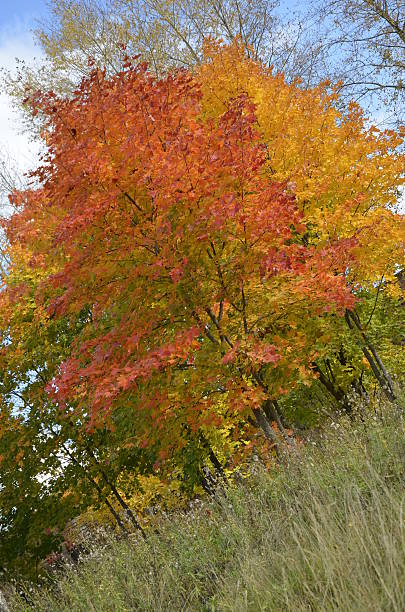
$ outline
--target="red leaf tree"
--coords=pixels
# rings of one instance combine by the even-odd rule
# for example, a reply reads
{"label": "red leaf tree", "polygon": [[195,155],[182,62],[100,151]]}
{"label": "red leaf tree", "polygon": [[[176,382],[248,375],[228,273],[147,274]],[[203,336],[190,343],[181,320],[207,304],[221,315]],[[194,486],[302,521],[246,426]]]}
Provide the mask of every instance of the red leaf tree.
{"label": "red leaf tree", "polygon": [[353,306],[354,299],[344,279],[354,241],[346,239],[318,247],[305,245],[304,235],[307,229],[289,185],[270,181],[264,169],[268,152],[256,127],[255,107],[246,95],[237,96],[218,120],[204,117],[201,111],[201,91],[193,76],[185,70],[156,81],[143,66],[128,64],[125,70],[110,80],[99,70],[82,83],[72,100],[60,100],[52,94],[35,96],[34,105],[47,118],[46,135],[48,151],[35,176],[41,187],[12,196],[21,210],[5,225],[10,244],[20,244],[31,253],[30,266],[48,270],[36,298],[48,308],[49,317],[76,317],[85,310],[91,314],[48,390],[61,406],[73,406],[91,415],[91,427],[108,422],[112,427],[122,407],[133,410],[139,434],[138,443],[145,447],[158,438],[167,453],[180,445],[185,427],[194,432],[221,425],[226,419],[254,419],[269,438],[274,438],[269,424],[274,408],[272,401],[306,375],[315,356],[313,346],[322,318]]}

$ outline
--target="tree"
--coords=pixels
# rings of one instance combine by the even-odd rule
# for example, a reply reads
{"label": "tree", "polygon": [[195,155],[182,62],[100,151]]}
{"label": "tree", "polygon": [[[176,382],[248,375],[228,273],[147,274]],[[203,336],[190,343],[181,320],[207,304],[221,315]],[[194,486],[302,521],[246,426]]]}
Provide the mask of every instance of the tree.
{"label": "tree", "polygon": [[[146,133],[139,135],[138,131],[132,137],[135,143],[138,138],[148,146],[148,164],[143,157],[136,161],[146,147],[143,144],[140,150],[126,146],[127,155],[135,156],[130,164],[122,166],[123,158],[116,158],[116,151],[125,131],[135,129],[128,124],[128,120],[114,114],[106,116],[104,96],[120,96],[126,101],[127,92],[123,83],[127,84],[122,74],[108,82],[100,71],[93,74],[89,90],[80,91],[72,102],[66,101],[60,103],[51,96],[51,101],[37,102],[43,112],[51,116],[52,132],[48,132],[52,149],[59,156],[49,159],[52,169],[55,163],[59,163],[53,175],[54,170],[49,174],[51,189],[56,189],[50,180],[63,178],[63,195],[69,183],[72,202],[68,199],[69,220],[62,248],[68,248],[69,263],[64,271],[55,277],[64,289],[62,296],[52,303],[56,313],[61,308],[70,310],[84,307],[87,304],[89,287],[95,300],[99,295],[100,304],[95,308],[104,314],[96,321],[101,333],[104,330],[107,348],[111,342],[117,343],[116,333],[122,333],[128,326],[131,329],[135,323],[126,311],[122,312],[121,300],[124,294],[120,268],[131,250],[131,244],[139,244],[139,253],[129,259],[142,280],[141,287],[137,286],[137,280],[130,276],[130,294],[125,303],[132,303],[134,311],[138,308],[138,301],[149,303],[144,294],[145,277],[157,275],[153,261],[145,263],[145,256],[156,258],[164,272],[162,281],[158,275],[147,291],[153,292],[157,284],[159,294],[150,299],[156,312],[148,312],[147,323],[141,325],[160,331],[157,335],[150,331],[145,336],[142,328],[136,332],[136,345],[147,351],[147,366],[138,365],[134,374],[132,365],[124,365],[132,353],[133,347],[122,353],[109,378],[100,367],[96,367],[91,355],[95,345],[100,343],[100,336],[90,339],[80,347],[81,359],[68,361],[63,374],[55,383],[58,396],[62,398],[65,391],[69,393],[73,384],[82,384],[83,379],[88,377],[94,397],[90,403],[96,411],[92,413],[97,422],[101,404],[105,408],[106,398],[112,403],[122,390],[127,391],[133,384],[140,385],[143,378],[148,379],[152,371],[172,375],[172,369],[166,368],[168,362],[186,359],[189,351],[201,349],[200,333],[211,336],[211,345],[217,342],[223,354],[227,347],[231,349],[232,358],[251,355],[249,345],[252,340],[246,340],[247,346],[233,353],[235,341],[239,343],[240,329],[223,330],[222,320],[224,303],[229,303],[234,311],[232,324],[243,325],[245,336],[267,333],[257,330],[245,319],[243,303],[245,299],[240,293],[242,282],[247,273],[240,262],[246,260],[243,252],[231,258],[238,262],[237,266],[242,266],[242,272],[237,267],[222,270],[222,249],[212,239],[206,227],[201,241],[210,237],[210,243],[206,246],[206,256],[210,261],[192,260],[194,242],[186,242],[185,254],[175,256],[160,244],[157,237],[150,243],[150,236],[156,235],[156,223],[168,223],[158,217],[152,200],[148,200],[150,187],[138,194],[133,191],[138,181],[134,175],[139,172],[139,167],[149,168],[154,162],[159,169],[169,152],[165,151],[168,130],[174,129],[169,119],[162,119],[160,102],[147,102],[153,106],[134,108],[135,116],[145,115],[151,118],[152,126],[157,121],[154,119],[153,103],[159,110],[159,123],[163,123],[164,135],[159,135],[158,129],[145,126]],[[263,126],[267,159],[260,161],[260,154],[252,164],[262,165],[278,181],[294,178],[299,206],[304,203],[306,222],[304,237],[298,240],[300,257],[317,257],[318,270],[313,277],[321,291],[320,277],[325,273],[325,265],[330,264],[328,257],[341,258],[337,266],[347,265],[348,261],[344,259],[350,251],[350,241],[356,240],[356,260],[351,262],[351,283],[366,283],[371,287],[380,266],[391,266],[391,275],[401,255],[399,219],[386,207],[394,201],[396,185],[400,184],[400,158],[389,152],[391,148],[400,142],[394,133],[376,134],[374,132],[364,133],[362,118],[357,108],[353,106],[349,115],[339,124],[340,114],[333,107],[334,96],[327,100],[326,93],[321,88],[302,93],[297,87],[284,85],[281,77],[272,77],[251,60],[243,58],[243,52],[237,44],[226,50],[213,48],[211,60],[202,67],[200,78],[203,92],[203,111],[229,122],[230,115],[241,120],[246,110],[238,110],[238,116],[234,108],[229,107],[232,99],[243,100],[243,91],[250,91],[253,99],[259,95],[264,102],[258,104],[255,114],[249,111],[253,123],[258,117],[259,126]],[[101,188],[101,193],[113,194],[104,196],[102,209],[105,216],[105,205],[112,216],[113,224],[119,228],[123,219],[123,209],[127,215],[127,227],[124,234],[111,235],[111,230],[104,229],[105,219],[102,225],[99,221],[96,225],[98,233],[89,239],[87,227],[93,227],[98,209],[86,207],[89,197],[89,187],[97,189],[93,198],[96,198]],[[87,160],[100,160],[84,170],[78,165],[75,145],[71,149],[73,157],[70,163],[63,140],[52,140],[66,134],[66,125],[70,125],[70,112],[81,117],[83,96],[95,102],[86,106],[86,118],[80,122],[80,127],[69,128],[68,137],[79,143],[79,152],[83,147],[90,147]],[[189,304],[184,296],[197,295],[193,285],[187,285],[198,278],[198,271],[213,268],[219,276],[220,293],[206,298],[204,293],[208,285],[202,284],[198,304]],[[173,156],[166,162],[165,177],[169,185],[165,185],[161,176],[154,190],[161,198],[160,190],[167,189],[165,198],[170,202],[170,194],[180,190],[181,194],[188,191],[179,180],[179,171],[174,165],[179,163],[179,157]],[[310,311],[305,309],[305,316],[298,314],[304,306],[298,298],[295,312],[290,303],[284,305],[289,321],[304,320],[307,335],[310,326],[307,324],[317,322],[311,313],[322,307],[310,303]],[[104,313],[102,302],[112,300],[112,287],[119,287],[120,305],[113,303],[113,309],[119,307],[119,314],[114,317],[122,322],[114,327]],[[278,95],[285,105],[285,97],[279,93],[283,91],[289,102],[289,121],[286,122],[284,112],[275,113],[272,108],[272,118],[267,115],[269,106],[265,104],[274,95]],[[159,345],[162,330],[169,326],[172,343],[164,353],[164,358],[161,356]],[[108,245],[111,241],[114,266],[109,259],[100,259],[99,245],[108,238]],[[293,214],[291,207],[283,208],[289,211],[285,222],[287,226],[300,224],[304,220],[297,209]],[[26,208],[18,219],[24,219],[27,214],[32,218],[32,208],[37,206],[44,197],[52,201],[53,195],[33,193],[34,200],[39,197],[40,200]],[[86,232],[77,235],[86,255],[85,261],[82,255],[78,259],[79,246],[72,240],[76,235],[74,232],[86,227]],[[286,381],[283,381],[285,368],[279,382],[268,393],[274,398],[279,395]],[[311,121],[310,130],[312,143],[308,145],[308,116],[302,109],[302,99],[305,98]],[[194,180],[201,189],[208,189],[204,186],[203,177],[211,189],[212,177],[203,175]],[[181,234],[185,229],[178,229],[195,224],[187,218],[179,225],[180,217],[176,220],[176,232]],[[278,145],[276,138],[285,137],[286,130],[291,128],[287,148]],[[169,286],[184,286],[179,311],[177,289],[169,291]],[[278,260],[275,252],[275,261],[271,264],[276,272],[282,272],[284,264]],[[164,245],[169,239],[175,227],[171,216],[168,226],[169,234],[164,235]],[[276,209],[273,204],[263,214],[267,224]],[[192,166],[183,153],[185,177],[190,174]],[[369,246],[372,233],[374,244],[379,246],[379,257],[377,259],[374,250],[370,252]],[[103,170],[99,156],[103,151],[110,160]],[[302,281],[302,285],[311,296],[314,289],[310,281]],[[139,71],[131,72],[131,82],[138,88]],[[125,117],[129,117],[133,107],[119,103],[123,113],[125,107]],[[120,202],[119,214],[112,203],[116,198],[122,198],[125,206]],[[83,282],[88,274],[83,268],[90,270],[94,265],[97,272],[91,272],[91,281]],[[268,382],[255,382],[255,394],[261,385],[268,391]],[[333,152],[338,146],[341,162],[336,168],[335,155]],[[154,170],[150,170],[147,182],[154,186]],[[97,128],[89,133],[81,127],[96,124]],[[190,186],[194,184],[192,176],[183,179],[188,181],[188,190],[194,191]],[[260,134],[248,131],[249,139],[260,138]],[[294,264],[290,256],[287,268],[302,263],[301,259]],[[101,285],[103,291],[99,294],[98,274],[104,279]],[[266,357],[275,362],[282,357],[269,354]],[[186,326],[189,348],[181,331]],[[160,401],[163,406],[164,400],[171,406],[171,401],[163,394]],[[170,318],[167,315],[173,300],[174,313]],[[149,388],[142,386],[142,403]],[[153,90],[151,77],[144,76],[149,87]],[[212,153],[221,163],[225,163],[218,152]],[[191,271],[191,279],[187,276],[184,278],[184,268]],[[199,369],[195,366],[189,368],[190,376]],[[307,132],[301,132],[297,126],[305,124]],[[89,366],[83,367],[83,356],[89,360]],[[228,274],[232,280],[230,289],[225,278]],[[117,258],[124,247],[124,261]],[[200,303],[206,304],[203,316],[199,306]],[[305,351],[305,335],[299,351]],[[80,206],[76,219],[71,212]],[[198,159],[199,172],[202,173],[203,163]],[[106,126],[116,126],[111,135]],[[202,155],[205,155],[205,140],[201,145]],[[298,247],[294,241],[288,248],[293,250]],[[137,320],[142,321],[143,313],[137,313]],[[189,312],[188,318],[180,315],[182,311]],[[348,218],[348,208],[350,207],[354,213]],[[170,117],[171,107],[164,107]],[[139,179],[144,186],[145,180],[141,174]],[[134,226],[138,234],[134,243]],[[55,218],[56,228],[61,211]],[[339,176],[345,176],[345,180],[339,183]],[[320,265],[319,256],[322,253],[323,265]],[[206,198],[206,191],[200,196],[192,197]],[[41,230],[49,232],[49,224]],[[80,301],[71,302],[71,295]],[[355,172],[352,170],[354,161],[357,164]],[[146,197],[146,212],[142,203]],[[196,125],[188,128],[191,134]],[[155,344],[155,353],[149,354]],[[331,282],[326,274],[324,281]],[[283,312],[283,308],[278,306],[278,312]],[[309,331],[316,335],[316,328]],[[276,120],[284,122],[281,127]],[[151,145],[150,133],[154,136]],[[308,363],[306,354],[303,363]],[[244,397],[249,397],[244,388]],[[94,174],[95,186],[91,182]],[[321,203],[334,202],[326,206]],[[97,391],[97,380],[101,386]],[[287,231],[288,241],[292,239]],[[285,164],[295,164],[294,168]],[[41,169],[41,177],[46,177]],[[151,423],[147,427],[148,436]],[[343,243],[345,250],[339,248]],[[278,295],[278,304],[282,303]],[[94,322],[91,328],[94,334]],[[387,240],[389,234],[393,239]],[[54,129],[57,124],[59,131]],[[112,87],[113,93],[108,93]],[[169,96],[170,90],[165,95]]]}
{"label": "tree", "polygon": [[400,124],[404,120],[405,64],[405,4],[403,0],[346,0],[342,2],[334,0],[326,0],[319,3],[320,13],[326,30],[323,48],[330,75],[342,80],[342,88],[349,97],[354,97],[358,100],[370,99],[374,102],[383,101],[388,105],[388,115],[391,122],[396,121]]}
{"label": "tree", "polygon": [[[402,139],[396,132],[366,129],[360,109],[353,104],[345,114],[338,110],[338,95],[321,86],[303,91],[249,56],[240,42],[225,46],[211,42],[205,49],[205,60],[195,72],[182,69],[158,79],[145,66],[123,59],[123,69],[111,77],[96,68],[71,97],[37,93],[30,99],[34,111],[42,114],[48,150],[30,188],[11,194],[16,213],[3,221],[8,259],[1,295],[4,429],[41,449],[49,470],[65,445],[69,462],[69,482],[56,478],[54,492],[75,492],[84,510],[87,491],[91,491],[91,504],[120,501],[113,489],[128,474],[178,472],[191,492],[196,484],[210,485],[200,477],[204,465],[221,470],[260,429],[274,450],[280,445],[277,431],[289,443],[279,400],[290,399],[301,384],[311,385],[323,375],[335,394],[358,382],[368,394],[368,382],[360,369],[358,356],[374,339],[366,323],[376,315],[371,302],[383,277],[386,294],[399,295],[395,275],[404,253],[404,217],[393,211],[403,179],[403,157],[396,150]],[[10,417],[11,393],[20,393],[28,407],[16,424]],[[25,476],[35,489],[40,461],[28,454]],[[8,454],[4,470],[6,487],[12,482],[12,456]],[[46,434],[40,447],[38,431]],[[354,364],[356,377],[347,371]]]}
{"label": "tree", "polygon": [[16,196],[24,208],[7,223],[7,234],[11,243],[26,241],[38,258],[60,268],[43,286],[44,301],[53,317],[74,314],[89,306],[93,318],[49,389],[61,404],[67,400],[90,411],[93,427],[105,422],[122,403],[130,403],[136,411],[140,446],[165,439],[168,450],[182,444],[183,423],[197,431],[206,423],[222,422],[210,397],[227,392],[230,414],[252,410],[269,438],[273,438],[261,407],[286,390],[313,356],[311,348],[320,313],[353,305],[353,298],[342,274],[350,258],[351,240],[333,241],[318,248],[304,245],[299,237],[307,231],[286,183],[275,183],[262,174],[266,163],[266,150],[255,127],[256,115],[247,97],[239,94],[217,121],[200,119],[201,94],[191,75],[181,72],[156,82],[141,64],[108,80],[99,70],[84,82],[73,100],[59,100],[52,95],[38,98],[34,104],[49,118],[48,143],[50,154],[38,174],[44,187]]}
{"label": "tree", "polygon": [[[310,57],[314,51],[305,52],[302,27],[291,28],[291,19],[278,11],[279,4],[278,0],[262,0],[258,2],[229,0],[188,0],[184,3],[173,0],[160,2],[155,0],[109,0],[102,2],[95,0],[77,0],[69,3],[64,0],[52,1],[50,17],[41,24],[36,33],[37,38],[55,70],[82,77],[89,72],[87,58],[92,57],[100,68],[105,68],[111,74],[120,69],[120,44],[126,46],[129,52],[140,54],[156,74],[166,73],[168,69],[182,66],[191,68],[203,60],[203,45],[206,38],[221,39],[228,44],[238,37],[250,51],[255,59],[259,59],[268,65],[275,65],[279,71],[304,78],[312,71]],[[289,37],[282,33],[289,28]]]}
{"label": "tree", "polygon": [[[3,278],[1,300],[0,405],[0,528],[2,535],[0,546],[0,557],[3,569],[35,575],[38,569],[38,562],[55,549],[63,538],[65,524],[90,507],[105,505],[120,530],[127,532],[128,520],[139,529],[135,516],[122,517],[122,510],[128,511],[125,488],[118,491],[117,480],[127,470],[147,473],[153,462],[153,454],[147,454],[134,448],[123,448],[124,441],[131,433],[129,425],[123,432],[98,431],[96,436],[90,436],[85,432],[86,415],[62,414],[45,393],[45,386],[52,378],[72,339],[83,324],[87,314],[81,313],[73,324],[49,319],[36,303],[35,294],[41,275],[31,271],[18,247],[13,251],[7,272]],[[15,291],[21,282],[24,287],[24,295]]]}
{"label": "tree", "polygon": [[[346,112],[342,112],[336,93],[329,94],[324,86],[302,91],[296,86],[287,84],[281,76],[264,75],[262,68],[250,60],[241,61],[241,51],[236,43],[225,51],[213,43],[207,50],[210,60],[201,69],[200,77],[204,93],[205,110],[209,115],[218,116],[233,97],[242,91],[247,91],[256,104],[258,122],[268,148],[269,159],[268,172],[274,180],[289,180],[294,182],[298,203],[311,230],[305,238],[306,243],[319,245],[332,240],[357,236],[356,260],[352,264],[348,279],[353,285],[373,293],[381,278],[385,278],[391,292],[396,284],[396,271],[403,263],[404,215],[395,213],[401,193],[403,156],[395,151],[401,143],[400,134],[388,130],[384,132],[374,127],[366,131],[364,117],[359,107],[352,103]],[[380,382],[391,397],[389,376],[376,363],[379,359],[370,356],[370,347],[364,345],[363,352],[376,375],[379,371]],[[358,329],[359,320],[353,326]]]}

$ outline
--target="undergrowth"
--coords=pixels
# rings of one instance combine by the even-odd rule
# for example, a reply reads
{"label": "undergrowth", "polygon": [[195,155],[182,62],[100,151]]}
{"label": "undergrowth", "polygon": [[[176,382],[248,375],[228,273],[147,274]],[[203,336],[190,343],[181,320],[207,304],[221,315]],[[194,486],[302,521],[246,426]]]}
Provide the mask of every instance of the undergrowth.
{"label": "undergrowth", "polygon": [[275,611],[282,610],[403,611],[405,607],[405,526],[404,522],[405,480],[405,447],[404,424],[401,415],[387,411],[385,417],[371,416],[365,421],[330,423],[327,429],[288,454],[277,469],[266,471],[257,463],[251,477],[237,486],[218,492],[215,500],[196,500],[189,511],[162,519],[158,532],[148,533],[146,540],[136,537],[123,541],[112,541],[83,560],[78,568],[66,567],[56,580],[40,588],[23,587],[24,596],[14,592],[10,605],[13,611],[35,610],[102,612],[143,610],[148,611]]}

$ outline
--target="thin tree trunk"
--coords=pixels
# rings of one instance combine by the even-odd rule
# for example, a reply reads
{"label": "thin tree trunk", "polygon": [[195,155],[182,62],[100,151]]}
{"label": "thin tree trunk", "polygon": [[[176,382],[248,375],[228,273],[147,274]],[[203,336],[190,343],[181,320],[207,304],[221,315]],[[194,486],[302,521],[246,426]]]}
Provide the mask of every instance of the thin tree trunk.
{"label": "thin tree trunk", "polygon": [[123,532],[127,537],[128,533],[128,532],[126,528],[118,514],[115,510],[112,505],[109,501],[108,498],[105,498],[104,501],[109,510],[114,517],[117,523]]}
{"label": "thin tree trunk", "polygon": [[212,449],[210,449],[209,458],[219,476],[225,483],[227,482],[227,478],[223,468],[218,458]]}
{"label": "thin tree trunk", "polygon": [[272,420],[276,422],[280,432],[285,441],[290,445],[294,443],[292,439],[288,435],[285,430],[278,411],[275,401],[269,399],[263,404],[263,409],[268,420],[272,422]]}
{"label": "thin tree trunk", "polygon": [[271,443],[275,450],[276,456],[279,457],[279,449],[276,436],[268,420],[264,411],[260,408],[256,408],[252,410],[255,417],[258,427],[261,428],[265,436]]}
{"label": "thin tree trunk", "polygon": [[[76,464],[80,468],[96,490],[99,496],[100,501],[104,502],[120,528],[125,535],[128,535],[128,532],[118,514],[112,505],[107,498],[103,495],[101,487],[98,484],[88,472],[84,466],[80,463],[62,442],[62,446],[72,462]],[[57,435],[54,431],[53,435]]]}
{"label": "thin tree trunk", "polygon": [[314,371],[318,373],[320,381],[328,391],[335,399],[340,406],[349,414],[352,410],[352,409],[343,390],[339,387],[336,387],[328,378],[317,364],[313,364]]}
{"label": "thin tree trunk", "polygon": [[359,332],[364,344],[362,348],[363,353],[368,361],[373,372],[382,389],[389,401],[394,402],[396,399],[393,382],[382,362],[374,346],[369,339],[362,328],[359,318],[354,312],[347,310],[346,309],[345,318],[349,328],[353,330],[355,326]]}
{"label": "thin tree trunk", "polygon": [[133,513],[122,497],[119,493],[116,487],[109,479],[100,465],[100,464],[91,449],[86,445],[86,449],[88,453],[92,458],[96,464],[100,471],[101,476],[108,486],[110,487],[111,491],[116,498],[118,502],[125,511],[126,514],[129,518],[136,529],[139,530],[144,538],[146,537],[143,529]]}
{"label": "thin tree trunk", "polygon": [[227,483],[227,478],[223,468],[218,458],[209,443],[209,442],[202,432],[200,430],[199,434],[199,438],[204,447],[209,450],[209,458],[215,470],[225,483]]}
{"label": "thin tree trunk", "polygon": [[216,479],[211,472],[207,466],[203,466],[200,472],[201,484],[203,488],[210,496],[210,497],[214,497],[215,495],[216,483]]}
{"label": "thin tree trunk", "polygon": [[291,427],[289,423],[286,420],[279,405],[278,401],[273,399],[272,401],[275,409],[277,413],[284,428],[285,429],[289,428],[291,429],[294,427]]}
{"label": "thin tree trunk", "polygon": [[145,532],[136,518],[131,509],[126,503],[121,496],[115,486],[110,483],[111,490],[129,518],[137,530],[139,530],[143,537],[146,538]]}
{"label": "thin tree trunk", "polygon": [[351,317],[355,324],[368,348],[371,352],[389,386],[391,392],[393,396],[395,395],[394,388],[394,384],[392,379],[385,367],[374,346],[364,331],[361,325],[360,319],[354,312],[350,312]]}
{"label": "thin tree trunk", "polygon": [[[270,428],[271,432],[276,440],[276,437],[273,431],[269,422],[273,420],[277,423],[280,433],[285,440],[291,445],[291,441],[284,428],[277,408],[277,403],[269,397],[265,401],[262,407],[262,411],[266,421],[267,421],[267,426],[264,422],[266,429]],[[259,370],[254,376],[255,379],[259,386],[265,391],[268,396],[270,395],[268,386],[263,379]],[[260,425],[264,432],[267,438],[268,436],[262,425]],[[255,412],[256,420],[259,422],[257,418],[257,414]],[[276,454],[278,450],[276,446]]]}
{"label": "thin tree trunk", "polygon": [[[354,391],[357,395],[361,397],[368,403],[369,401],[369,397],[367,392],[363,384],[362,379],[364,371],[359,377],[355,377],[351,382],[351,386]],[[341,346],[340,350],[335,354],[339,362],[343,367],[347,367],[347,360],[344,354],[343,346]]]}

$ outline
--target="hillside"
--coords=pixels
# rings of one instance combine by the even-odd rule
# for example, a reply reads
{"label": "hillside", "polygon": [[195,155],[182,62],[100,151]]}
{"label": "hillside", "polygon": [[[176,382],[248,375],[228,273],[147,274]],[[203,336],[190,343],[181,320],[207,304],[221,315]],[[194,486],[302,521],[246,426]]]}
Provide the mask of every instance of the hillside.
{"label": "hillside", "polygon": [[14,597],[11,607],[13,611],[33,610],[72,611],[119,611],[146,610],[155,612],[171,610],[200,611],[285,610],[379,610],[402,611],[405,607],[403,577],[405,573],[405,527],[403,519],[405,460],[404,418],[385,409],[384,420],[379,413],[371,416],[364,422],[334,421],[282,460],[282,465],[269,471],[255,463],[250,476],[243,483],[218,493],[215,500],[195,500],[189,511],[162,519],[159,529],[142,540],[111,541],[102,549],[96,550],[76,568],[64,568],[55,584],[33,591],[25,598]]}

